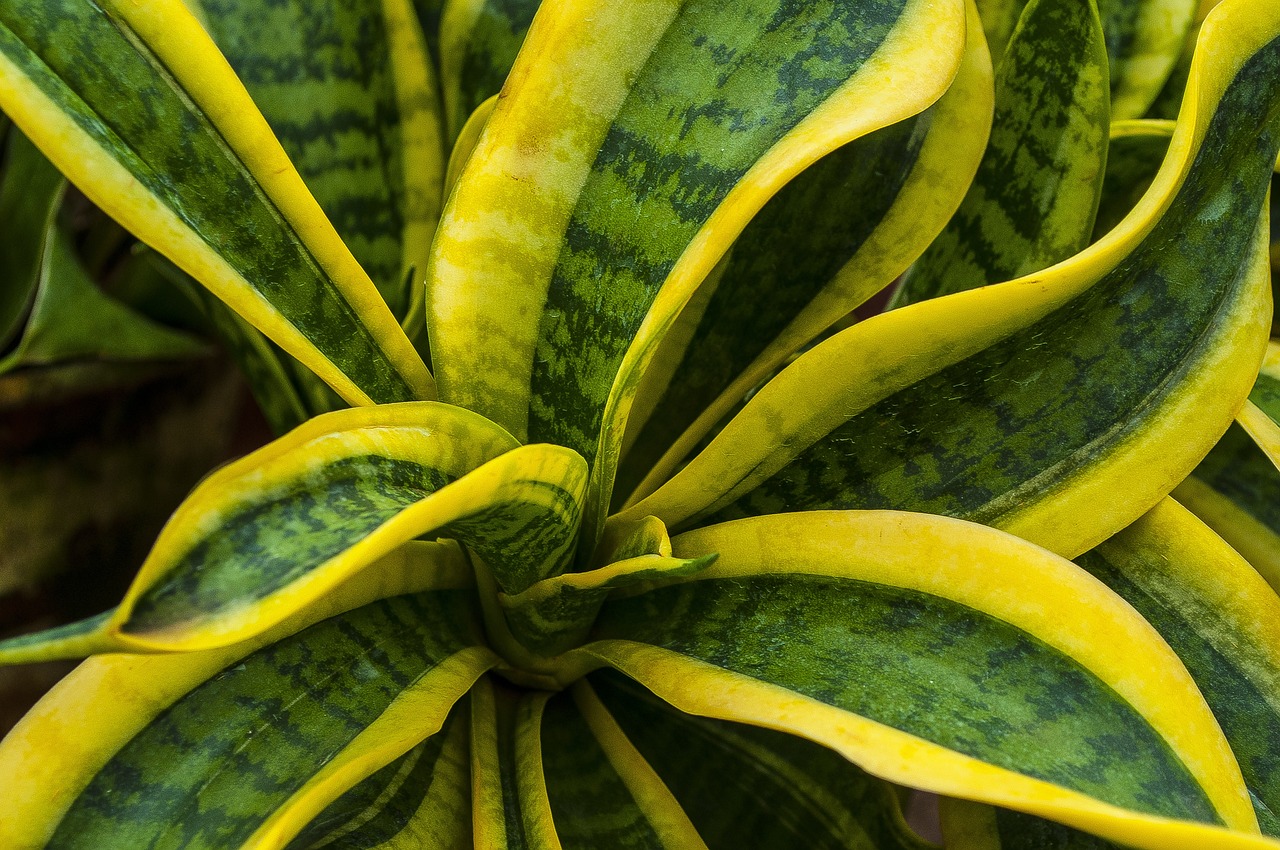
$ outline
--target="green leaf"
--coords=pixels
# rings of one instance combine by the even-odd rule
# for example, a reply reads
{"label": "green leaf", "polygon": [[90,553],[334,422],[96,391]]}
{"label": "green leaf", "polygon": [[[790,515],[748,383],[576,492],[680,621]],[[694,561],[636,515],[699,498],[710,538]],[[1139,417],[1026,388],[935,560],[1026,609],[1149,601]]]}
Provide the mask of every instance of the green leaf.
{"label": "green leaf", "polygon": [[457,141],[467,119],[486,100],[498,94],[505,82],[542,0],[455,0],[447,4],[440,25],[440,48],[441,80],[449,138]]}
{"label": "green leaf", "polygon": [[1258,7],[1229,6],[1205,25],[1197,78],[1161,174],[1133,213],[1104,239],[1063,263],[1023,279],[915,304],[862,322],[809,351],[760,391],[703,452],[663,487],[613,518],[618,525],[650,514],[675,530],[747,515],[830,508],[891,508],[954,515],[999,527],[1074,558],[1146,512],[1205,455],[1225,429],[1252,385],[1270,322],[1265,197],[1280,140],[1280,43],[1280,16]]}
{"label": "green leaf", "polygon": [[1186,665],[1218,721],[1238,761],[1264,834],[1280,835],[1280,599],[1252,567],[1203,524],[1173,500],[1166,500],[1138,521],[1076,561],[1131,603],[1161,634]]}
{"label": "green leaf", "polygon": [[[1143,117],[1172,76],[1184,46],[1195,34],[1192,26],[1200,0],[1096,0],[1106,36],[1106,49],[1110,66],[1112,111],[1119,119]],[[993,56],[998,60],[1003,56],[1016,25],[1028,4],[1028,0],[977,0],[986,34]],[[1181,88],[1175,95],[1181,99]]]}
{"label": "green leaf", "polygon": [[[165,527],[121,605],[97,634],[98,649],[175,651],[229,644],[264,630],[411,539],[455,524],[464,540],[480,533],[480,556],[505,556],[512,537],[511,525],[529,524],[520,500],[538,506],[545,490],[586,484],[580,458],[558,447],[515,447],[508,434],[475,415],[432,402],[342,411],[316,418],[268,446],[218,471],[198,486]],[[564,529],[537,527],[542,539],[527,540],[521,557],[501,564],[511,570],[548,556],[561,556],[577,527],[569,518]],[[8,662],[40,659],[63,650],[28,635],[17,639],[1,657]],[[81,652],[83,637],[65,651]],[[485,529],[504,533],[484,538]]]}
{"label": "green leaf", "polygon": [[355,0],[321,5],[294,0],[270,3],[239,0],[201,0],[207,30],[240,78],[318,203],[362,267],[367,271],[394,315],[403,322],[409,312],[412,294],[405,286],[406,276],[416,269],[412,283],[420,285],[440,208],[445,158],[437,86],[417,19],[408,0]]}
{"label": "green leaf", "polygon": [[851,142],[805,170],[765,204],[692,299],[662,343],[640,387],[628,424],[617,494],[625,497],[637,488],[642,496],[662,482],[672,466],[742,399],[785,364],[787,358],[902,274],[953,214],[980,160],[990,124],[992,103],[990,62],[979,38],[975,12],[970,8],[965,57],[952,84],[938,102],[918,115]]}
{"label": "green leaf", "polygon": [[1249,796],[1213,717],[1175,654],[1127,604],[1079,568],[1024,541],[982,526],[922,514],[831,512],[762,518],[706,528],[673,539],[677,557],[720,552],[718,562],[686,582],[610,600],[602,610],[594,638],[579,654],[607,662],[685,712],[770,727],[829,745],[873,774],[902,784],[1010,807],[1090,830],[1134,847],[1151,848],[1230,846],[1223,832],[1188,821],[1220,822],[1248,833],[1256,824]]}
{"label": "green leaf", "polygon": [[542,752],[547,794],[556,829],[565,850],[590,850],[601,847],[632,848],[652,850],[706,850],[706,846],[673,795],[640,754],[590,688],[580,683],[570,693],[560,694],[546,703],[541,722]]}
{"label": "green leaf", "polygon": [[673,709],[631,681],[606,671],[590,676],[590,684],[642,756],[655,769],[712,850],[738,850],[747,846],[759,850],[787,850],[801,846],[815,850],[923,850],[932,846],[915,835],[904,821],[895,793],[887,783],[870,776],[834,752],[798,738],[763,729],[690,716]]}
{"label": "green leaf", "polygon": [[335,233],[233,73],[180,0],[143,4],[62,0],[35,6],[16,0],[0,2],[0,70],[7,82],[0,105],[65,174],[106,212],[203,283],[267,335],[304,362],[352,404],[425,398],[434,392],[431,377],[368,278]]}
{"label": "green leaf", "polygon": [[193,337],[158,324],[104,294],[91,280],[75,254],[68,238],[54,224],[42,238],[43,256],[32,310],[17,346],[0,360],[0,374],[23,367],[86,359],[111,361],[183,359],[208,353],[209,349]]}
{"label": "green leaf", "polygon": [[432,253],[428,316],[442,398],[486,415],[522,440],[552,442],[573,448],[594,465],[585,521],[589,549],[606,509],[628,409],[655,348],[688,299],[748,221],[787,180],[836,147],[921,111],[943,93],[962,57],[965,7],[961,1],[869,0],[804,4],[762,0],[732,5],[649,0],[614,6],[546,5],[538,15],[497,107],[450,198]]}
{"label": "green leaf", "polygon": [[[1187,667],[1223,731],[1240,766],[1263,833],[1275,836],[1280,828],[1280,757],[1280,633],[1280,599],[1251,566],[1184,508],[1167,499],[1142,518],[1076,561],[1126,599],[1156,628]],[[1100,839],[1019,813],[957,804],[959,811],[944,811],[943,822],[948,847],[960,850],[1078,850],[1114,847]],[[980,833],[999,837],[979,840]]]}
{"label": "green leaf", "polygon": [[478,682],[471,694],[471,768],[473,795],[473,819],[475,846],[503,850],[560,850],[560,842],[555,830],[543,774],[541,742],[539,732],[543,707],[550,693],[521,694],[502,683],[486,677]]}
{"label": "green leaf", "polygon": [[471,846],[468,749],[469,745],[467,701],[462,701],[451,711],[440,731],[337,798],[286,846],[291,850],[322,846],[334,850],[448,850]]}
{"label": "green leaf", "polygon": [[545,579],[516,594],[500,594],[498,600],[514,636],[532,651],[549,656],[557,654],[581,643],[602,605],[612,591],[634,585],[686,578],[707,567],[716,559],[714,555],[690,559],[673,557],[669,538],[664,525],[653,516],[641,522],[634,533],[606,560],[607,566],[584,572],[572,572]]}
{"label": "green leaf", "polygon": [[908,274],[893,303],[900,305],[1024,276],[1071,257],[1088,245],[1098,207],[1106,158],[1109,121],[1108,67],[1101,21],[1092,0],[1033,0],[1025,9],[996,73],[995,110],[990,143],[959,211]]}
{"label": "green leaf", "polygon": [[[350,767],[350,752],[379,727],[408,742],[397,756],[438,730],[449,708],[496,657],[483,648],[473,589],[457,583],[456,569],[429,570],[430,560],[412,559],[384,572],[377,581],[349,581],[333,594],[252,641],[223,649],[159,657],[108,655],[89,660],[60,685],[0,745],[0,762],[6,776],[21,776],[23,781],[7,789],[6,805],[0,813],[0,843],[7,847],[60,847],[127,848],[168,846],[225,848],[238,845],[317,778]],[[436,544],[420,544],[428,558],[442,553]],[[395,756],[368,766],[373,772]]]}
{"label": "green leaf", "polygon": [[0,353],[6,352],[19,334],[31,309],[39,284],[48,233],[54,228],[54,219],[66,185],[63,177],[21,132],[12,131],[7,134],[9,143],[0,148],[3,153],[3,169],[0,173],[0,231],[5,234],[6,243],[0,253]]}

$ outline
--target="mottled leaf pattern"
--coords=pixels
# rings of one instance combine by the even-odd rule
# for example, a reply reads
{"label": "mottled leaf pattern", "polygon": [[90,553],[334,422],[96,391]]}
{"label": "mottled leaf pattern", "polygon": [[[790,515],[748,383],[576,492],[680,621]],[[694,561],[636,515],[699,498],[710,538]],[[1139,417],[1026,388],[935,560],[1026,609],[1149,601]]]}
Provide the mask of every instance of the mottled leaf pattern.
{"label": "mottled leaf pattern", "polygon": [[[674,528],[756,514],[828,508],[894,508],[954,515],[1005,528],[1068,556],[1078,555],[1144,513],[1217,442],[1253,381],[1267,331],[1266,213],[1263,203],[1279,141],[1280,41],[1261,45],[1222,93],[1195,93],[1211,101],[1187,116],[1202,125],[1195,148],[1171,155],[1157,184],[1124,224],[1083,254],[1024,280],[910,306],[864,322],[811,350],[761,391],[703,453],[662,489],[620,514],[619,521],[653,513]],[[1214,44],[1224,31],[1206,29],[1206,41]],[[1259,122],[1248,132],[1240,127],[1246,116]]]}
{"label": "mottled leaf pattern", "polygon": [[990,142],[976,176],[958,212],[909,273],[894,303],[904,304],[1028,275],[1075,255],[1088,244],[1099,202],[1109,126],[1108,71],[1101,24],[1092,1],[1033,0],[1025,9],[997,71],[995,110]]}
{"label": "mottled leaf pattern", "polygon": [[[68,0],[36,6],[11,1],[0,5],[0,63],[7,82],[0,104],[69,177],[105,210],[182,267],[320,375],[348,400],[358,403],[401,401],[431,395],[432,379],[366,276],[335,234],[249,100],[194,19],[177,0],[143,6]],[[79,60],[85,55],[96,58],[91,66]]]}

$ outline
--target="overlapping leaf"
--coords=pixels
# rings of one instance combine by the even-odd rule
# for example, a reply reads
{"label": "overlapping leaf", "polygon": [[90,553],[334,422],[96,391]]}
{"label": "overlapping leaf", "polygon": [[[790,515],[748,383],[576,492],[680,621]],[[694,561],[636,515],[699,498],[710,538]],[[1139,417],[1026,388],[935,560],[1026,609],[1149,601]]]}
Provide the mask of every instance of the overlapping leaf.
{"label": "overlapping leaf", "polygon": [[964,59],[945,96],[922,113],[845,145],[802,172],[757,214],[666,335],[641,384],[628,421],[617,497],[646,494],[663,481],[663,474],[748,394],[782,366],[788,357],[898,277],[924,249],[954,210],[971,178],[985,144],[992,105],[989,61],[970,5]]}
{"label": "overlapping leaf", "polygon": [[[1201,3],[1196,0],[1097,0],[1106,34],[1106,48],[1111,69],[1111,87],[1114,113],[1120,118],[1136,118],[1144,116],[1173,73],[1189,37]],[[1021,16],[1029,4],[1028,0],[978,0],[984,28],[994,56],[1002,57]]]}
{"label": "overlapping leaf", "polygon": [[[577,653],[614,665],[671,704],[687,712],[770,727],[828,745],[877,776],[946,794],[957,794],[1059,820],[1138,848],[1268,846],[1244,834],[1257,828],[1248,792],[1217,724],[1182,664],[1150,625],[1112,592],[1070,563],[999,531],[950,519],[911,514],[853,512],[767,517],[705,528],[673,539],[676,556],[718,551],[718,562],[685,582],[607,602],[590,643]],[[1239,834],[1186,821],[1230,824]]]}
{"label": "overlapping leaf", "polygon": [[1071,257],[1087,246],[1100,199],[1109,125],[1108,68],[1101,22],[1093,3],[1034,0],[1026,6],[996,74],[996,101],[990,142],[961,208],[909,273],[894,302],[904,304],[1024,276]]}
{"label": "overlapping leaf", "polygon": [[65,174],[99,206],[194,276],[353,403],[403,401],[432,395],[432,379],[367,276],[338,237],[243,88],[202,29],[179,0],[145,5],[68,0],[36,6],[9,0],[0,7],[0,105]]}
{"label": "overlapping leaf", "polygon": [[[1167,499],[1138,521],[1079,559],[1079,563],[1132,604],[1161,634],[1186,665],[1221,727],[1242,770],[1262,832],[1274,836],[1280,831],[1280,687],[1280,636],[1274,632],[1280,620],[1280,599],[1250,565],[1176,502]],[[1024,816],[1012,816],[1006,812],[984,813],[965,808],[953,815],[950,830],[968,836],[957,844],[962,848],[1090,848],[1101,845],[1098,839]],[[984,830],[999,838],[982,842],[969,834]]]}
{"label": "overlapping leaf", "polygon": [[449,202],[434,248],[428,316],[443,399],[481,412],[520,438],[574,447],[594,465],[585,527],[595,530],[604,514],[630,401],[656,346],[692,293],[750,218],[785,181],[833,148],[923,110],[943,93],[961,60],[965,12],[960,0],[877,0],[809,5],[762,2],[734,5],[655,1],[604,8],[573,3],[545,7],[536,19],[506,89]]}
{"label": "overlapping leaf", "polygon": [[[324,798],[313,794],[315,782],[367,754],[368,730],[390,727],[406,745],[398,754],[376,753],[389,763],[440,727],[450,706],[496,658],[483,648],[465,564],[455,547],[423,546],[376,577],[358,576],[321,601],[250,642],[218,650],[159,657],[109,655],[86,662],[0,745],[0,766],[5,776],[22,775],[22,783],[6,785],[6,805],[0,813],[0,840],[6,847],[134,847],[170,843],[192,848],[238,846],[301,796],[315,806]],[[80,719],[94,717],[94,736],[84,736]],[[370,774],[382,766],[374,757],[362,765]]]}
{"label": "overlapping leaf", "polygon": [[896,793],[888,784],[867,775],[835,753],[804,740],[768,730],[685,715],[668,706],[631,681],[604,671],[590,676],[590,684],[642,756],[655,768],[711,850],[734,850],[745,847],[774,850],[803,846],[822,850],[921,850],[933,846],[921,840],[905,823]]}
{"label": "overlapping leaf", "polygon": [[572,451],[552,446],[515,447],[509,435],[474,414],[432,402],[342,411],[317,418],[278,441],[220,471],[202,483],[166,526],[121,606],[112,613],[53,632],[14,639],[0,647],[0,658],[12,662],[116,649],[171,651],[221,645],[244,639],[274,624],[406,541],[435,530],[461,539],[496,572],[500,585],[513,593],[566,568],[577,530],[587,470]]}
{"label": "overlapping leaf", "polygon": [[482,103],[499,92],[509,74],[541,0],[455,0],[447,5],[440,23],[442,88],[449,140],[458,140],[466,121]]}
{"label": "overlapping leaf", "polygon": [[747,515],[821,508],[898,508],[956,515],[1004,528],[1073,557],[1138,518],[1194,467],[1225,430],[1253,382],[1267,335],[1270,313],[1265,199],[1280,131],[1280,14],[1271,8],[1227,6],[1203,27],[1201,58],[1168,156],[1152,188],[1120,226],[1078,256],[1024,279],[911,305],[864,322],[813,349],[760,391],[709,447],[665,486],[619,515],[617,523],[652,513],[674,528]]}

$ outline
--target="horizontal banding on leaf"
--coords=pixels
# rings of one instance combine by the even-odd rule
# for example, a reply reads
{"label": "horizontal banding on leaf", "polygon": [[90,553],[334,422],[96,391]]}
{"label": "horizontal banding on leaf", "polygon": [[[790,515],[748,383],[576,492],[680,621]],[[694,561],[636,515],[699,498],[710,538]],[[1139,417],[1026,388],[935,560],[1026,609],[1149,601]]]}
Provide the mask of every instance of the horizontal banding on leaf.
{"label": "horizontal banding on leaf", "polygon": [[[415,554],[372,580],[368,574],[349,580],[335,591],[272,629],[234,646],[175,655],[146,656],[111,654],[89,659],[55,687],[0,745],[0,767],[5,775],[22,775],[25,781],[9,789],[6,806],[0,809],[0,844],[13,847],[44,846],[75,798],[123,747],[183,696],[254,652],[322,622],[384,599],[428,591],[438,584],[455,595],[469,571],[456,547],[437,544],[415,544],[407,549]],[[82,717],[94,717],[93,736],[85,736]],[[56,742],[57,759],[50,756],[50,742]]]}
{"label": "horizontal banding on leaf", "polygon": [[[953,214],[976,170],[990,129],[992,102],[990,62],[970,3],[968,33],[961,65],[945,94],[924,112],[855,140],[806,169],[769,200],[746,228],[661,342],[653,363],[648,367],[627,422],[627,438],[621,486],[630,489],[637,477],[642,479],[629,501],[649,494],[664,481],[705,434],[802,347],[902,274]],[[680,364],[670,363],[674,348],[686,335],[694,334]],[[660,407],[651,413],[652,396],[669,383]],[[700,318],[692,314],[707,290],[713,290]],[[663,374],[678,367],[673,380]]]}
{"label": "horizontal banding on leaf", "polygon": [[[1185,669],[1152,628],[1107,588],[1068,562],[1016,538],[981,526],[926,515],[852,512],[799,514],[729,523],[681,535],[673,541],[677,556],[718,550],[718,562],[685,582],[607,602],[585,653],[613,652],[596,647],[649,642],[818,699],[1007,769],[1024,772],[1122,805],[1174,817],[1206,817],[1193,802],[1201,793],[1213,800],[1218,815],[1242,829],[1254,828],[1253,812],[1230,751]],[[1156,777],[1173,784],[1157,794],[1137,779],[1139,756]],[[880,774],[912,785],[928,778],[931,768],[920,764],[920,773]],[[1095,740],[1098,764],[1083,768],[1087,740]],[[918,652],[903,652],[908,633],[919,631]],[[671,690],[643,677],[642,682],[670,701]],[[1135,736],[1122,746],[1101,743],[1113,735]],[[1097,729],[1087,733],[1074,724],[1097,722]],[[1135,678],[1134,668],[1160,672]],[[1031,736],[1025,744],[1012,743],[1020,735]]]}
{"label": "horizontal banding on leaf", "polygon": [[[1262,202],[1279,137],[1280,105],[1274,82],[1280,74],[1280,15],[1229,3],[1205,26],[1204,49],[1168,158],[1147,195],[1121,225],[1081,254],[1035,275],[877,316],[816,347],[763,388],[708,448],[662,489],[620,514],[616,522],[653,513],[674,527],[770,512],[819,508],[898,508],[952,514],[998,525],[1068,555],[1077,555],[1142,514],[1187,473],[1220,435],[1246,391],[1265,340],[1269,301]],[[1232,246],[1231,262],[1223,262],[1224,244]],[[1239,129],[1246,118],[1258,133]]]}

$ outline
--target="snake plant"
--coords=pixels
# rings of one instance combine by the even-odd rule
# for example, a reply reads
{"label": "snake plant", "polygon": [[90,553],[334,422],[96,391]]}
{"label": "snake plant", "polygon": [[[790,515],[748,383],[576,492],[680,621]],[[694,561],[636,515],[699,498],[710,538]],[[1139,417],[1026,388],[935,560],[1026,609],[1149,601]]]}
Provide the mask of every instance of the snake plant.
{"label": "snake plant", "polygon": [[[205,307],[249,375],[279,439],[206,477],[170,519],[119,606],[87,621],[0,643],[2,663],[89,656],[0,744],[0,848],[928,848],[902,819],[904,787],[939,794],[948,848],[1280,848],[1280,348],[1273,348],[1268,195],[1280,145],[1280,4],[1270,0],[614,0],[333,0],[0,0],[0,109],[94,203],[211,295]],[[850,313],[899,280],[884,309]]]}

